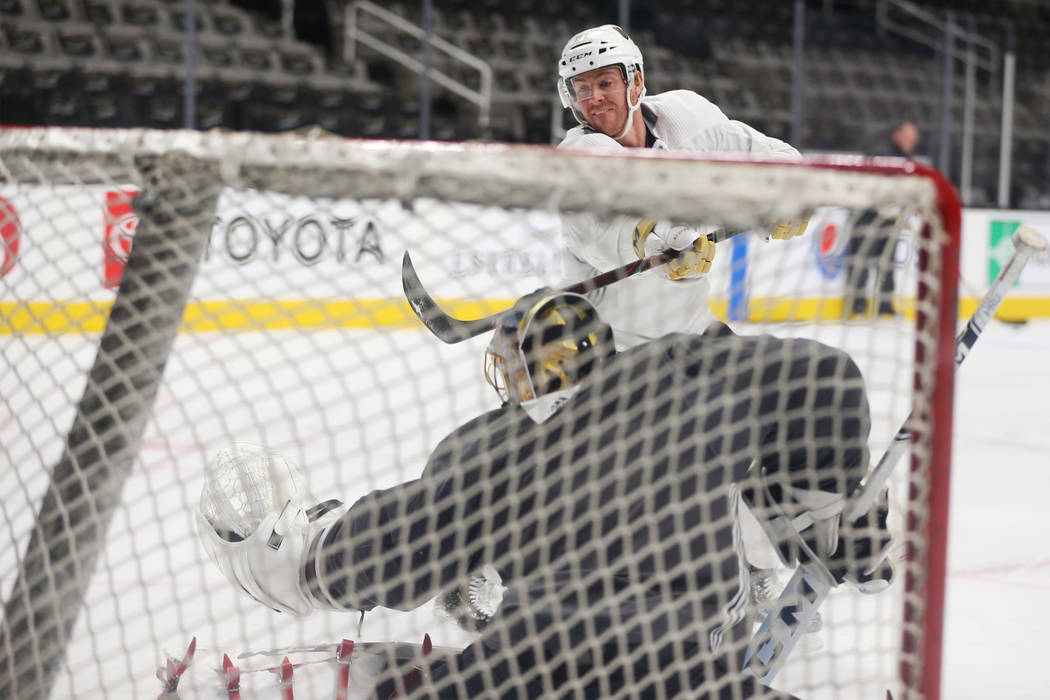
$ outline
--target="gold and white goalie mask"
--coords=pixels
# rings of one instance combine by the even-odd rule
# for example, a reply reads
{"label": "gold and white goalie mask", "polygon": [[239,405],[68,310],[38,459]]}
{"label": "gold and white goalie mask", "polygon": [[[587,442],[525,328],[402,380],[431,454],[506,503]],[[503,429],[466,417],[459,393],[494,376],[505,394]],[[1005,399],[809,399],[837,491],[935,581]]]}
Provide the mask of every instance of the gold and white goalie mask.
{"label": "gold and white goalie mask", "polygon": [[601,321],[594,306],[582,295],[544,289],[521,298],[502,318],[486,351],[486,378],[504,403],[522,403],[575,385],[588,376],[597,365],[615,352],[611,328]]}

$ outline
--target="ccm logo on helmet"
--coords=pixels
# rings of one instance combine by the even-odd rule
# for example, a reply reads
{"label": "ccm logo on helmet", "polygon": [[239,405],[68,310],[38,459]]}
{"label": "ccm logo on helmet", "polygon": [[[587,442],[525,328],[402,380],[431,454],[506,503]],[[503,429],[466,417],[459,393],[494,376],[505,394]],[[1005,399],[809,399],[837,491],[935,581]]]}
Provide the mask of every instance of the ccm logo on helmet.
{"label": "ccm logo on helmet", "polygon": [[590,56],[593,54],[593,51],[586,51],[574,55],[566,59],[566,63],[570,64],[577,61]]}

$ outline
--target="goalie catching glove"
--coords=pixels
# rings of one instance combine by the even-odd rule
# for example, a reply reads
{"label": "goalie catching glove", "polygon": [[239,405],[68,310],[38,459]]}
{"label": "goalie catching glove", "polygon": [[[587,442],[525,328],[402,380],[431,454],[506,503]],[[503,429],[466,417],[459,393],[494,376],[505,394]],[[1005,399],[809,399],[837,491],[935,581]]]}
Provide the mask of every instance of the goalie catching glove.
{"label": "goalie catching glove", "polygon": [[309,506],[312,501],[303,487],[304,480],[298,467],[271,450],[253,445],[237,444],[220,451],[209,463],[196,517],[198,535],[210,558],[231,583],[257,601],[278,612],[306,615],[315,607],[342,608],[331,601],[321,600],[310,593],[304,577],[307,561],[317,556],[317,547],[310,547],[347,510],[347,506],[333,500]]}
{"label": "goalie catching glove", "polygon": [[669,248],[680,251],[678,257],[664,264],[661,268],[670,280],[680,280],[709,272],[715,253],[715,245],[706,234],[715,232],[719,227],[705,227],[706,231],[679,225],[673,225],[665,221],[640,220],[636,225],[633,234],[633,249],[639,260],[659,253]]}

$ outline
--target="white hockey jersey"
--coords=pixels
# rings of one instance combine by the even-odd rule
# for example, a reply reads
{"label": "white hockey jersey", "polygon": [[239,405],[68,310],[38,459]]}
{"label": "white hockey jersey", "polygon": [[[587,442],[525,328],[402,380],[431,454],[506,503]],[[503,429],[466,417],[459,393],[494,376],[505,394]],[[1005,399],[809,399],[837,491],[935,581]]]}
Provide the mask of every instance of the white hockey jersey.
{"label": "white hockey jersey", "polygon": [[[708,305],[709,281],[704,275],[672,282],[661,270],[650,270],[606,287],[591,296],[602,317],[613,329],[618,349],[623,349],[672,332],[700,333],[715,319]],[[798,151],[781,140],[768,136],[741,122],[728,119],[719,108],[697,93],[686,90],[676,90],[643,98],[635,118],[642,117],[655,139],[652,148],[677,151],[736,153],[758,153],[775,158],[793,159],[799,157]],[[562,216],[562,226],[565,249],[563,263],[566,284],[570,284],[638,259],[631,244],[636,220],[625,217],[603,217],[587,213]],[[619,149],[624,147],[607,135],[579,126],[569,130],[558,149]]]}

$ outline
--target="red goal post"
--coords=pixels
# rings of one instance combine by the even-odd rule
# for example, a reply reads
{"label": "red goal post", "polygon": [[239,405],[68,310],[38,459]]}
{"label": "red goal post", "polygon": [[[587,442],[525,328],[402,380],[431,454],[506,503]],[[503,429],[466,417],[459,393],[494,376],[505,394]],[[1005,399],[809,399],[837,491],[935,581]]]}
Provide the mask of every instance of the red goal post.
{"label": "red goal post", "polygon": [[[291,624],[232,592],[197,544],[191,525],[204,463],[218,448],[237,440],[266,442],[305,467],[317,495],[347,500],[417,475],[432,444],[448,430],[487,408],[478,343],[443,349],[415,320],[399,292],[400,253],[408,248],[437,300],[457,317],[476,317],[504,308],[515,296],[557,280],[558,218],[561,213],[667,219],[757,231],[828,208],[844,213],[837,231],[848,234],[860,211],[876,210],[896,227],[915,222],[906,239],[914,255],[900,271],[898,318],[842,321],[842,278],[817,269],[820,251],[809,247],[815,229],[797,241],[757,243],[751,259],[771,291],[753,295],[742,328],[811,336],[856,354],[873,392],[873,459],[909,412],[916,416],[910,470],[897,475],[904,556],[890,611],[878,610],[879,636],[893,626],[896,642],[879,642],[877,654],[898,657],[873,676],[848,659],[871,650],[838,647],[837,627],[829,627],[824,650],[784,670],[784,689],[829,694],[893,685],[906,697],[939,697],[961,206],[949,182],[929,167],[893,159],[811,156],[793,163],[662,153],[567,153],[543,147],[346,140],[327,136],[65,129],[0,130],[0,211],[4,235],[0,295],[0,352],[5,358],[0,499],[5,503],[4,582],[0,694],[21,697],[126,697],[154,693],[153,669],[192,638],[237,652],[346,639],[357,626],[346,618]],[[360,633],[373,641],[416,642],[432,620],[379,616]],[[712,307],[724,313],[730,255],[720,251],[712,275]],[[770,272],[781,245],[799,260],[790,271]],[[126,206],[136,192],[133,219],[106,207],[107,195]],[[828,623],[853,624],[845,596]],[[113,288],[106,285],[105,264],[119,262]],[[841,679],[852,672],[864,677],[856,687]],[[449,631],[449,646],[467,643]]]}

